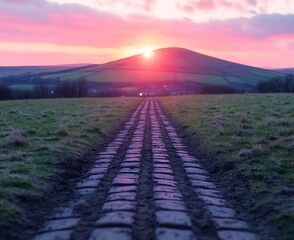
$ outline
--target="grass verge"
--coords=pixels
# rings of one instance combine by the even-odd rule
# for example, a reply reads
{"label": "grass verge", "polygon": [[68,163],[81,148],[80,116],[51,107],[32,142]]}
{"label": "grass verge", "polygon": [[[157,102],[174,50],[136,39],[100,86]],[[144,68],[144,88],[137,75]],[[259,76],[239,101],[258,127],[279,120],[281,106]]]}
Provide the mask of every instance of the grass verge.
{"label": "grass verge", "polygon": [[257,219],[262,219],[279,231],[281,239],[289,240],[294,238],[294,116],[294,94],[269,94],[265,95],[251,94],[247,95],[208,95],[172,97],[160,98],[160,103],[169,114],[180,125],[196,144],[200,144],[200,149],[214,159],[211,165],[211,172],[215,174],[227,189],[229,195],[237,201],[245,208],[250,210]]}
{"label": "grass verge", "polygon": [[0,229],[6,227],[16,219],[20,218],[24,211],[23,205],[20,205],[18,199],[28,195],[40,194],[50,186],[52,179],[60,173],[58,162],[62,159],[72,159],[69,164],[73,164],[84,156],[89,150],[95,146],[99,146],[124,121],[130,112],[136,107],[140,100],[136,98],[111,98],[106,99],[64,99],[13,101],[9,101],[1,102],[0,115],[0,222]]}

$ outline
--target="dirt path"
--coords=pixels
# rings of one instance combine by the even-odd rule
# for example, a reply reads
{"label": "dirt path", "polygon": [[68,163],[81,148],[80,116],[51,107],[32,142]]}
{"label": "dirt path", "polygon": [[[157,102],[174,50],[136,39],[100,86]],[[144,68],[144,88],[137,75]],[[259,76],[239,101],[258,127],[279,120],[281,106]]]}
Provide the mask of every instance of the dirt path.
{"label": "dirt path", "polygon": [[156,101],[147,99],[139,105],[125,126],[103,152],[99,153],[96,157],[94,166],[77,186],[74,199],[67,206],[63,206],[55,210],[35,236],[33,240],[58,239],[123,240],[140,239],[144,240],[151,239],[165,240],[184,239],[211,240],[215,239],[232,240],[253,240],[258,238],[246,221],[239,219],[236,211],[223,196],[220,188],[219,190],[210,179],[209,175],[196,158],[189,154],[187,149]]}

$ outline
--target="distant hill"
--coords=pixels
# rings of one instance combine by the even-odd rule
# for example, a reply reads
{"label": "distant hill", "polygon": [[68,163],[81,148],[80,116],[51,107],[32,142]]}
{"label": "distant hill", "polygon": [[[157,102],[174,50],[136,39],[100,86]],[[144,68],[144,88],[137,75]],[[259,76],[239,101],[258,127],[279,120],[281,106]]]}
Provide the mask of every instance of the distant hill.
{"label": "distant hill", "polygon": [[267,80],[273,77],[285,75],[281,72],[257,68],[227,61],[201,54],[187,49],[179,48],[163,48],[154,51],[152,56],[148,58],[141,54],[99,65],[30,67],[0,67],[0,75],[5,76],[21,74],[23,76],[6,79],[0,78],[0,82],[10,85],[11,88],[18,89],[32,89],[37,84],[46,84],[52,86],[56,83],[67,81],[70,82],[81,80],[87,82],[89,91],[94,93],[116,89],[122,89],[137,94],[139,90],[157,94],[164,92],[171,94],[196,93],[201,92],[204,86],[218,86],[228,87],[241,90],[250,91],[261,81]]}
{"label": "distant hill", "polygon": [[53,72],[65,70],[72,69],[89,65],[90,64],[66,64],[62,65],[42,66],[0,66],[0,77],[4,77],[11,76],[27,74],[26,75],[38,74],[46,72]]}
{"label": "distant hill", "polygon": [[294,68],[285,68],[283,69],[275,69],[275,71],[276,71],[288,74],[294,74]]}
{"label": "distant hill", "polygon": [[65,74],[50,74],[46,76],[51,79],[57,77],[63,80],[75,80],[82,77],[89,81],[102,82],[145,82],[172,81],[188,81],[200,83],[205,83],[221,85],[238,85],[243,84],[251,86],[255,86],[260,81],[276,76],[283,75],[275,71],[252,67],[227,61],[208,56],[182,48],[162,48],[154,51],[153,56],[148,58],[142,55],[137,55],[104,64],[98,66],[94,66],[81,70],[69,72]]}

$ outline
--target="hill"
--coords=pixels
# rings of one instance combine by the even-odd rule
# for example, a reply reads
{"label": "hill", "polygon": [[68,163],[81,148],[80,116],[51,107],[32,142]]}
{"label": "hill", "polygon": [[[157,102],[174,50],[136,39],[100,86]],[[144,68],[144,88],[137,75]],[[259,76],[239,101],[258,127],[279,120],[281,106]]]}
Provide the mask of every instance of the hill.
{"label": "hill", "polygon": [[52,86],[56,83],[67,81],[74,82],[82,80],[87,83],[88,90],[92,95],[111,90],[119,90],[119,94],[136,95],[141,91],[152,94],[157,95],[192,93],[198,93],[202,91],[204,87],[211,86],[218,86],[237,89],[243,91],[250,91],[261,81],[267,80],[273,77],[282,76],[284,73],[244,65],[219,59],[181,48],[165,48],[155,50],[150,58],[141,54],[99,65],[90,65],[79,67],[65,67],[45,69],[40,68],[34,73],[23,75],[19,78],[2,79],[2,83],[8,84],[13,88],[21,88],[32,89],[37,84],[44,84]]}
{"label": "hill", "polygon": [[42,66],[0,66],[0,77],[5,77],[19,75],[26,75],[39,74],[45,72],[53,72],[66,70],[85,66],[90,64],[64,64],[66,65],[62,65]]}
{"label": "hill", "polygon": [[109,82],[153,82],[170,80],[173,81],[189,81],[216,84],[246,84],[254,86],[260,81],[282,74],[273,71],[239,64],[215,58],[185,49],[179,48],[164,48],[153,51],[153,57],[147,58],[142,55],[138,55],[88,68],[78,71],[69,72],[65,74],[55,75],[46,75],[52,79],[57,76],[65,80],[71,79],[73,80],[82,76],[86,78],[90,81]]}
{"label": "hill", "polygon": [[275,71],[281,72],[287,74],[294,74],[294,68],[285,68],[283,69],[275,69]]}

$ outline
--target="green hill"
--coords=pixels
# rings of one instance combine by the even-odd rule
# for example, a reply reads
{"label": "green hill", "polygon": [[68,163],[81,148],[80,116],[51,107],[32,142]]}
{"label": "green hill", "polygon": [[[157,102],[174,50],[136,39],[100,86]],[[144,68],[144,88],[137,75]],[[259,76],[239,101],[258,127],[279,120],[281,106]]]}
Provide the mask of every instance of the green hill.
{"label": "green hill", "polygon": [[43,66],[0,66],[0,78],[3,77],[13,76],[20,75],[27,75],[38,74],[46,72],[53,72],[67,70],[79,67],[86,66],[86,64],[69,64],[65,65],[61,65]]}
{"label": "green hill", "polygon": [[[135,95],[142,91],[149,92],[155,95],[162,94],[175,94],[194,93],[201,92],[204,86],[219,86],[228,87],[241,90],[250,91],[261,81],[269,80],[270,78],[284,75],[284,73],[276,71],[263,69],[244,65],[219,59],[181,48],[165,48],[155,50],[150,58],[141,54],[99,65],[67,66],[37,67],[21,67],[13,69],[13,67],[4,68],[0,68],[0,83],[7,85],[12,89],[20,89],[29,91],[35,88],[36,84],[44,84],[48,86],[52,89],[57,84],[65,82],[76,82],[82,80],[87,83],[88,91],[95,95],[97,92],[113,90],[122,90],[121,96],[126,92],[130,95]],[[6,71],[6,75],[2,73]]]}
{"label": "green hill", "polygon": [[275,69],[275,71],[281,72],[287,74],[294,74],[294,68],[284,68],[282,69]]}
{"label": "green hill", "polygon": [[145,82],[172,81],[189,81],[203,83],[226,85],[237,84],[246,84],[254,86],[260,81],[266,80],[272,77],[283,75],[278,72],[239,64],[211,57],[185,49],[179,48],[162,48],[154,51],[153,56],[148,58],[142,55],[137,55],[97,66],[93,66],[79,70],[75,70],[64,73],[50,74],[45,76],[50,79],[58,77],[62,80],[75,80],[82,77],[89,81],[106,82]]}

